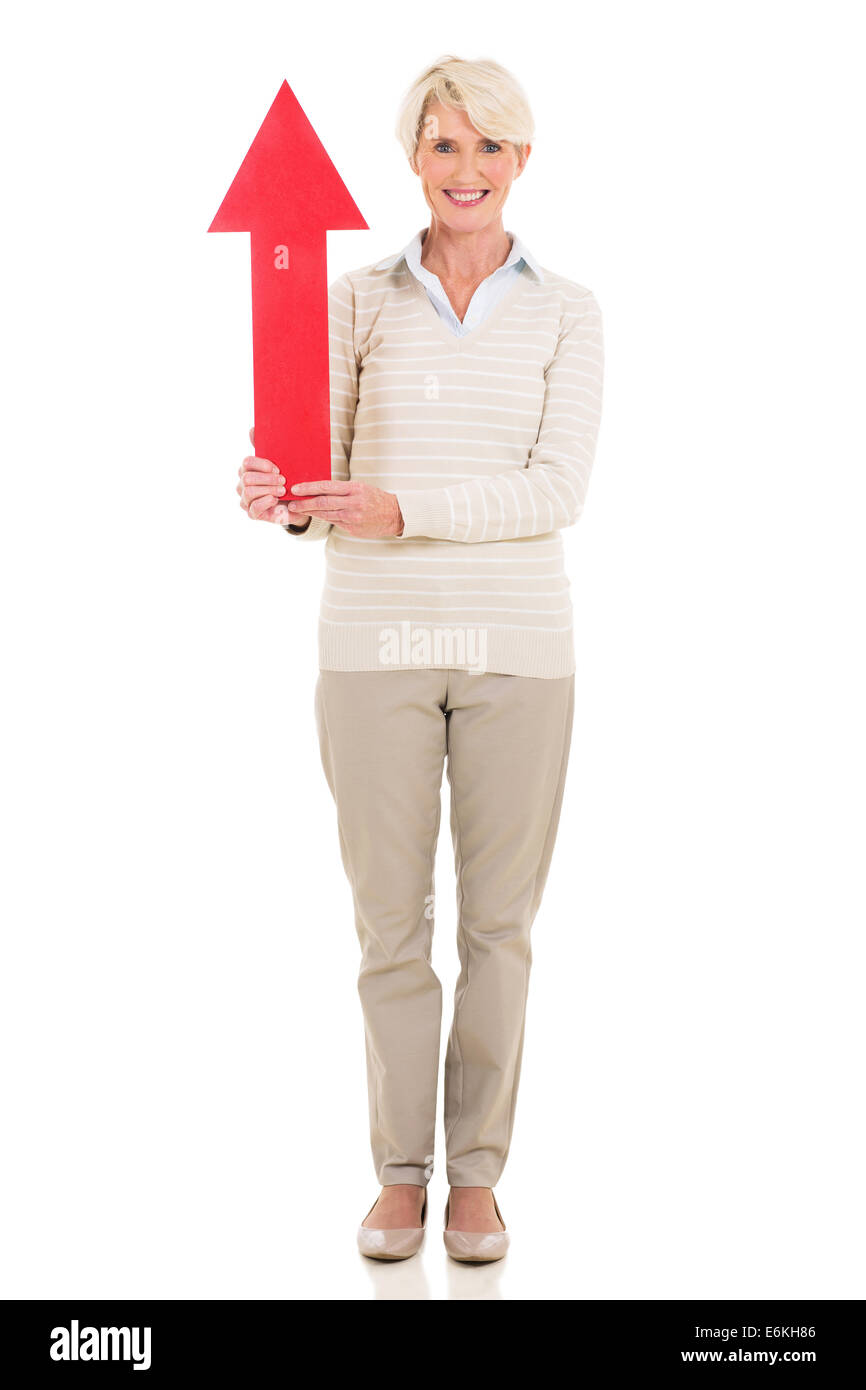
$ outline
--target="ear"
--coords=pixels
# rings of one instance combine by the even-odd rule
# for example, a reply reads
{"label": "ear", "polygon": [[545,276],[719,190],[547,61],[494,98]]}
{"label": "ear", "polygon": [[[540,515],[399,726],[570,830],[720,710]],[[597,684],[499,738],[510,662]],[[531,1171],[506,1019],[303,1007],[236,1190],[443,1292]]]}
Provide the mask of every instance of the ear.
{"label": "ear", "polygon": [[518,156],[519,162],[515,177],[519,177],[522,173],[525,167],[532,149],[532,145],[528,143],[522,147],[520,155]]}

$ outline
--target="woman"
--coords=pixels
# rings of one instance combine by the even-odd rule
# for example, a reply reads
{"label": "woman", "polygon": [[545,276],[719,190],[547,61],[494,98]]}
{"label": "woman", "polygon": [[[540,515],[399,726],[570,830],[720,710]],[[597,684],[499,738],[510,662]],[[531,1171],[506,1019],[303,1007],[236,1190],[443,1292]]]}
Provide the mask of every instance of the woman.
{"label": "woman", "polygon": [[542,267],[502,222],[512,180],[524,172],[533,134],[530,106],[514,77],[496,63],[443,58],[422,74],[405,95],[397,131],[430,210],[430,224],[398,254],[339,277],[330,288],[332,478],[296,485],[287,499],[269,460],[247,457],[237,487],[247,514],[310,540],[326,537],[327,574],[320,615],[316,716],[323,766],[337,809],[343,863],[352,888],[362,958],[358,985],[365,1023],[371,1143],[381,1193],[358,1229],[358,1247],[372,1258],[405,1259],[422,1244],[433,1160],[442,996],[431,961],[433,877],[443,766],[447,766],[457,881],[460,971],[445,1062],[446,1248],[456,1260],[501,1259],[510,1241],[493,1192],[505,1165],[512,1133],[522,1053],[532,925],[544,890],[559,818],[572,729],[575,666],[570,598],[560,531],[581,515],[595,450],[602,400],[602,326],[598,303],[588,289]]}

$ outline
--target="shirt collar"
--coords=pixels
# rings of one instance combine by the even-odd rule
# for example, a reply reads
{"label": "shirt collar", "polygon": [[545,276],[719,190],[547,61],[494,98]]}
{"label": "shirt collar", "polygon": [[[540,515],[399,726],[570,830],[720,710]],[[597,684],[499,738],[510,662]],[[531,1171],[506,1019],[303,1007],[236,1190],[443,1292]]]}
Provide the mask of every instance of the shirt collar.
{"label": "shirt collar", "polygon": [[[374,270],[389,269],[405,258],[409,268],[414,271],[419,267],[422,243],[422,232],[420,229],[401,251],[376,263]],[[541,282],[544,278],[542,269],[529,250],[513,232],[506,231],[506,235],[512,238],[512,247],[507,259],[499,269],[515,264],[522,259],[535,277]]]}

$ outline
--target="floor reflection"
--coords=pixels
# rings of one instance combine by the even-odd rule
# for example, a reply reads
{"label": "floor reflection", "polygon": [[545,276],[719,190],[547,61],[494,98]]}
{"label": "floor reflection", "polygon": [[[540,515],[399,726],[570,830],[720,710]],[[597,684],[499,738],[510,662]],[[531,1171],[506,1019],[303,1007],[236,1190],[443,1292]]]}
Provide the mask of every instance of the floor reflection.
{"label": "floor reflection", "polygon": [[[357,1255],[370,1282],[375,1301],[411,1301],[430,1300],[432,1295],[425,1265],[435,1274],[437,1285],[441,1290],[441,1270],[445,1271],[447,1300],[463,1301],[480,1300],[489,1301],[502,1300],[501,1281],[508,1258],[486,1264],[465,1264],[452,1260],[444,1250],[438,1250],[427,1238],[419,1253],[405,1260],[386,1262]],[[428,1264],[432,1260],[442,1263],[436,1271]]]}
{"label": "floor reflection", "polygon": [[428,1243],[426,1237],[424,1244],[418,1253],[405,1260],[391,1261],[380,1261],[358,1254],[373,1287],[375,1300],[428,1300],[432,1296],[423,1263]]}
{"label": "floor reflection", "polygon": [[466,1264],[453,1260],[446,1253],[448,1300],[502,1300],[501,1279],[508,1260],[508,1254],[502,1259],[485,1264]]}

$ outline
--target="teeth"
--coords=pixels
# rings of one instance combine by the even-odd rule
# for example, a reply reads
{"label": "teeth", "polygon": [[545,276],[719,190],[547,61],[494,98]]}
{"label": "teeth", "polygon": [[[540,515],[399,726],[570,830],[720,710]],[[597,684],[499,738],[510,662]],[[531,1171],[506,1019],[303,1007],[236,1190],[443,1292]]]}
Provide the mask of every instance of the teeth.
{"label": "teeth", "polygon": [[446,190],[451,198],[460,202],[472,202],[479,201],[485,194],[486,190],[477,193],[465,194]]}

